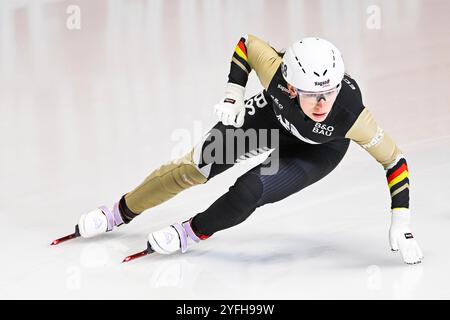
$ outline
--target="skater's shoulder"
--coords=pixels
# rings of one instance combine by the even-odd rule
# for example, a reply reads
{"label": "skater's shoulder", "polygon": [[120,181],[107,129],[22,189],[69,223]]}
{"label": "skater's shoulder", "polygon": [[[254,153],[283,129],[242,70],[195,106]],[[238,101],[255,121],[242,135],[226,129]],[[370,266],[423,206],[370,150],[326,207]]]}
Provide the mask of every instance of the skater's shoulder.
{"label": "skater's shoulder", "polygon": [[344,76],[343,80],[341,81],[341,85],[340,96],[347,99],[358,100],[362,100],[362,96],[360,88],[356,80],[346,73]]}
{"label": "skater's shoulder", "polygon": [[364,108],[361,91],[359,86],[356,80],[346,73],[341,83],[341,88],[337,100],[337,104],[344,110],[351,115],[357,116],[361,113]]}

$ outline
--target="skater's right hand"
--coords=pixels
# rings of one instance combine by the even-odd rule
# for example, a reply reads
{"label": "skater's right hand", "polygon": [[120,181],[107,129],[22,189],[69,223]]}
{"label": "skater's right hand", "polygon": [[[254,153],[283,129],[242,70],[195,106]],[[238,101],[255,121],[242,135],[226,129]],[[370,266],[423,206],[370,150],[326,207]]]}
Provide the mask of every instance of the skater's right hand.
{"label": "skater's right hand", "polygon": [[228,83],[226,88],[225,97],[222,101],[214,106],[215,113],[219,120],[225,125],[232,125],[237,128],[241,127],[243,125],[246,111],[245,109],[244,98],[245,88],[239,85],[231,83]]}
{"label": "skater's right hand", "polygon": [[391,226],[389,232],[389,239],[391,250],[395,252],[400,251],[402,255],[404,262],[408,264],[415,264],[420,263],[423,259],[423,254],[417,242],[412,233],[410,226],[410,213],[409,209],[403,208],[399,209],[392,210],[392,215]]}

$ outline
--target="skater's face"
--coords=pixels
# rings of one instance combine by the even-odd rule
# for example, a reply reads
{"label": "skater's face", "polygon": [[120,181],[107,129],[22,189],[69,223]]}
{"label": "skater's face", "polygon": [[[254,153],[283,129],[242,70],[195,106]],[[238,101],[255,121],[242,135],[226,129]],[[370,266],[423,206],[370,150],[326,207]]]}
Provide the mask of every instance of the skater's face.
{"label": "skater's face", "polygon": [[328,90],[323,92],[313,93],[303,92],[288,84],[288,88],[291,98],[299,98],[299,103],[302,110],[309,118],[317,122],[321,122],[324,121],[330,112],[339,92],[339,87]]}

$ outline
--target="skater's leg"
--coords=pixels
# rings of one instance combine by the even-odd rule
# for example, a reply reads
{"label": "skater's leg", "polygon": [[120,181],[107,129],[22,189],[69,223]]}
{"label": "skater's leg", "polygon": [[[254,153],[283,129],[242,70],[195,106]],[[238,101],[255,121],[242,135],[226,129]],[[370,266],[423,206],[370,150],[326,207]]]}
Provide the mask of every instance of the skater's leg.
{"label": "skater's leg", "polygon": [[[262,165],[257,166],[239,178],[229,191],[213,203],[208,209],[182,224],[175,224],[167,228],[149,234],[148,241],[153,250],[162,254],[169,254],[180,250],[185,253],[189,238],[196,242],[207,238],[216,232],[236,225],[247,219],[256,208],[265,204],[278,201],[294,193],[319,180],[333,170],[344,156],[348,146],[348,141],[342,141],[338,147],[317,146],[312,149],[308,146],[295,146],[291,149],[287,149],[287,153],[283,152],[279,160],[279,170],[270,175],[262,175]],[[288,150],[294,150],[293,154]]]}
{"label": "skater's leg", "polygon": [[331,146],[307,146],[300,151],[288,152],[280,156],[278,173],[263,176],[260,172],[261,166],[257,166],[239,178],[229,191],[213,203],[208,209],[192,218],[191,226],[197,236],[204,239],[219,231],[236,225],[247,219],[256,208],[268,203],[276,202],[285,198],[320,180],[334,169],[342,159],[348,147],[348,141],[342,141],[341,145]]}
{"label": "skater's leg", "polygon": [[163,165],[158,169],[154,171],[137,187],[132,191],[126,194],[124,198],[123,206],[128,208],[130,213],[135,215],[139,214],[145,210],[153,207],[166,201],[181,192],[193,186],[205,183],[207,179],[194,162],[193,157],[194,149],[182,158],[167,163]]}

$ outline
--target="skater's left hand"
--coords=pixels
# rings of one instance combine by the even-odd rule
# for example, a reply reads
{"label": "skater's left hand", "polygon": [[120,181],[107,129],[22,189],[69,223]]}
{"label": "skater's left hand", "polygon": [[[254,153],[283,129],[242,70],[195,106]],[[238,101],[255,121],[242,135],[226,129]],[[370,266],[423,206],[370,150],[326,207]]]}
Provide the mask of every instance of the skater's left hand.
{"label": "skater's left hand", "polygon": [[410,223],[411,215],[409,209],[403,208],[399,209],[392,210],[392,215],[391,226],[389,232],[389,240],[392,251],[400,251],[402,255],[404,262],[408,264],[417,264],[421,262],[423,258],[423,254],[416,240],[413,235],[410,227]]}
{"label": "skater's left hand", "polygon": [[244,123],[246,111],[245,106],[244,98],[245,88],[239,85],[232,83],[228,83],[227,85],[224,99],[222,101],[215,105],[214,110],[219,121],[223,123],[224,125],[229,126],[231,125],[237,128],[241,128]]}

